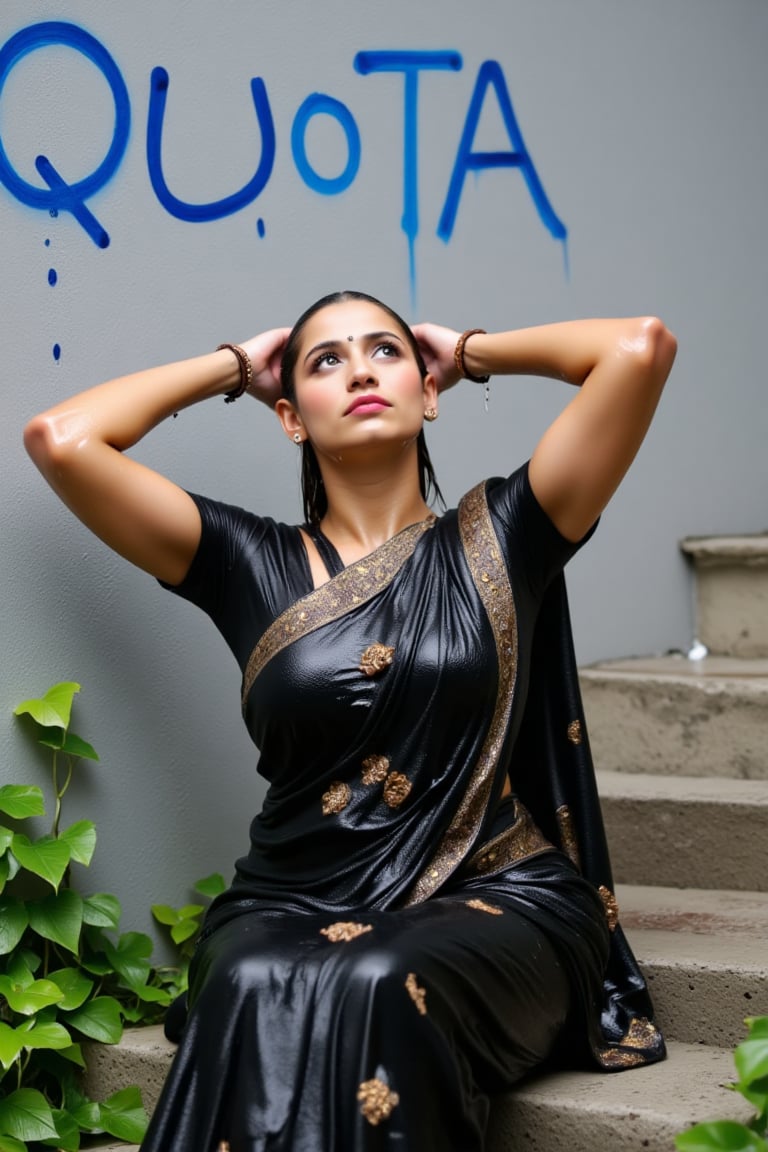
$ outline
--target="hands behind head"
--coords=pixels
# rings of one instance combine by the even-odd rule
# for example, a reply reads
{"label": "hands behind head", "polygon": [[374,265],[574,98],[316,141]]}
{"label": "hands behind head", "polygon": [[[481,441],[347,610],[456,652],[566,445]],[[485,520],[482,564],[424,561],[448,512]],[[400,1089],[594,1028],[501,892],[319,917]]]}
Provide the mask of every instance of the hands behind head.
{"label": "hands behind head", "polygon": [[281,394],[281,384],[280,373],[283,354],[291,328],[276,328],[264,332],[242,343],[241,346],[251,360],[253,371],[253,379],[247,392],[273,410]]}
{"label": "hands behind head", "polygon": [[460,333],[449,328],[430,323],[412,325],[412,331],[420,349],[429,373],[433,375],[439,393],[454,386],[460,378],[454,362],[454,353]]}

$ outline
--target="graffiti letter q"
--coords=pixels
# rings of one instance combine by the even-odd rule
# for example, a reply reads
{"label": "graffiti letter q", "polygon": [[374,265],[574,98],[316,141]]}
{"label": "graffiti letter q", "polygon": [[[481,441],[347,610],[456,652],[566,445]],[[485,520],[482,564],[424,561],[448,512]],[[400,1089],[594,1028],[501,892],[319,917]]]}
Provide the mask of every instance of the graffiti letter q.
{"label": "graffiti letter q", "polygon": [[130,128],[130,103],[126,84],[116,63],[100,42],[81,28],[71,23],[50,21],[32,25],[15,34],[0,50],[0,96],[7,76],[16,62],[36,49],[61,43],[83,54],[101,71],[111,90],[115,105],[115,123],[112,141],[104,160],[90,175],[75,183],[67,184],[46,156],[37,156],[35,163],[38,172],[49,187],[40,188],[22,179],[11,164],[0,139],[0,181],[21,202],[34,208],[70,211],[94,242],[102,248],[109,246],[109,236],[86,206],[85,201],[102,188],[111,178],[121,162],[127,145]]}

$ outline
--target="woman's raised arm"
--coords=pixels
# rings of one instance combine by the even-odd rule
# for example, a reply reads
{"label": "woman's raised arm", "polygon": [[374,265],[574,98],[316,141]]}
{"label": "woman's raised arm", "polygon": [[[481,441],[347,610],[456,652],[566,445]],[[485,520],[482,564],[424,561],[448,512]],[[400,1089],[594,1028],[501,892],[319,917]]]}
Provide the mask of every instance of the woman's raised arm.
{"label": "woman's raised arm", "polygon": [[[24,431],[26,449],[47,481],[76,516],[111,548],[151,574],[176,585],[185,577],[200,540],[200,518],[195,504],[187,494],[169,479],[123,454],[155,426],[183,408],[237,388],[241,380],[239,360],[232,351],[225,349],[203,356],[158,367],[113,380],[82,393],[31,419]],[[279,360],[288,330],[277,328],[243,344],[253,366],[252,394],[272,406],[279,393]]]}
{"label": "woman's raised arm", "polygon": [[[472,377],[499,374],[541,375],[564,380],[580,387],[578,393],[548,429],[532,454],[529,476],[536,498],[563,535],[574,541],[580,539],[601,513],[635,457],[648,428],[675,357],[676,340],[659,319],[648,317],[630,319],[584,320],[493,334],[480,333],[469,337],[464,346],[464,366]],[[458,335],[428,324],[415,328],[418,340],[434,355],[427,362],[444,386],[450,386],[458,377],[448,348]]]}

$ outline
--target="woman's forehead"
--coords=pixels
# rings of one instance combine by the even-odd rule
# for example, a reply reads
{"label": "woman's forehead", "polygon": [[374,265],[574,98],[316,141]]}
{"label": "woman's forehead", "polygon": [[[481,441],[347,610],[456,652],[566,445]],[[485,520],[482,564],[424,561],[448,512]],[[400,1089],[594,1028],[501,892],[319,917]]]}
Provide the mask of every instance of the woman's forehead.
{"label": "woman's forehead", "polygon": [[329,305],[314,314],[307,323],[302,334],[301,343],[302,348],[309,347],[321,341],[357,339],[371,332],[389,331],[402,336],[400,327],[386,310],[374,303],[367,301],[351,300]]}

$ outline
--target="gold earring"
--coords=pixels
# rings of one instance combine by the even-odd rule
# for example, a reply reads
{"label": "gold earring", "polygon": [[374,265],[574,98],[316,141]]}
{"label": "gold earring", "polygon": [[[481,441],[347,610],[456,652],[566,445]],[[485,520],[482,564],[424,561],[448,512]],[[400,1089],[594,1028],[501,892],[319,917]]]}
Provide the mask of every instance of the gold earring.
{"label": "gold earring", "polygon": [[428,422],[432,422],[436,420],[438,416],[437,408],[432,407],[425,409],[424,417]]}
{"label": "gold earring", "polygon": [[297,445],[301,443],[302,439],[301,434],[297,431],[293,436],[293,440]]}

